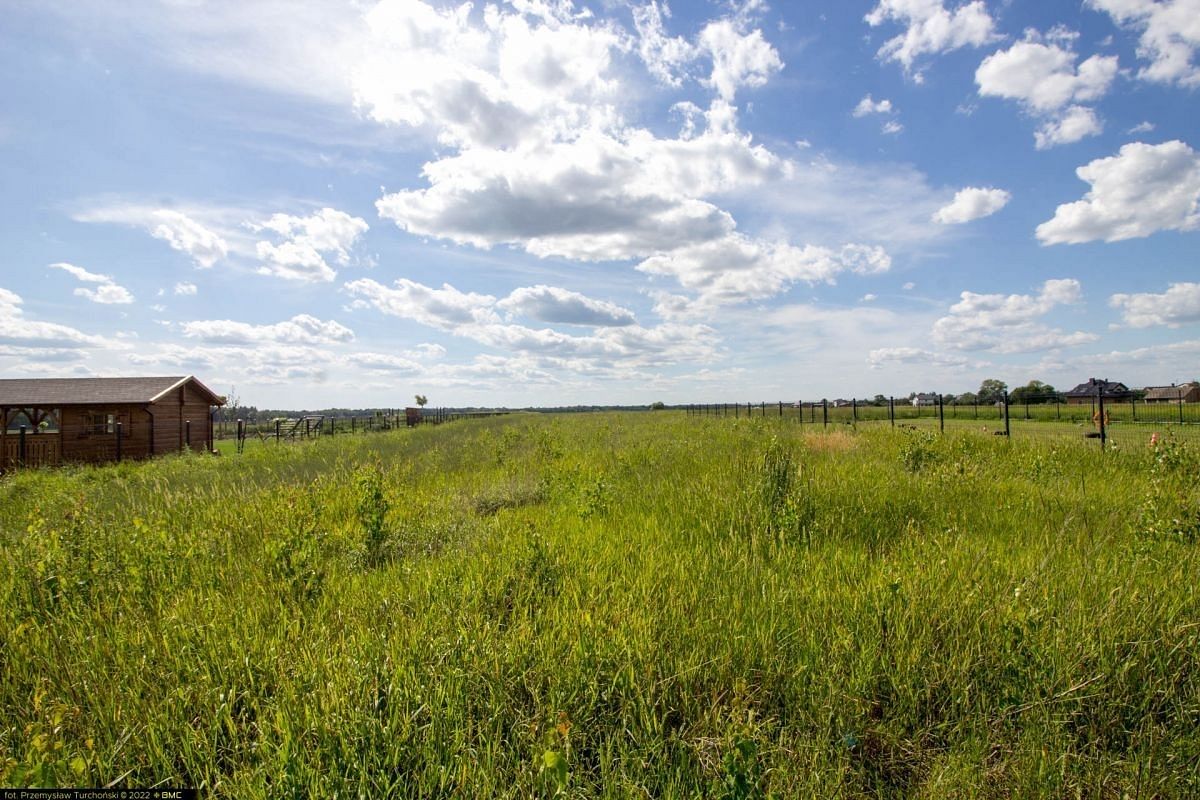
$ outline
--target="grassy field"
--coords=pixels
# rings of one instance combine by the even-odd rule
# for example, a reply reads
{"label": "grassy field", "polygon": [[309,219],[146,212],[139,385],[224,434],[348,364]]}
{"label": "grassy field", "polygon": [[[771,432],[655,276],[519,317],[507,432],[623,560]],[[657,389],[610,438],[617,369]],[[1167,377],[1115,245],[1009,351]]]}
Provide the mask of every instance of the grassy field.
{"label": "grassy field", "polygon": [[196,785],[211,797],[692,797],[1133,798],[1200,797],[1200,447],[1170,441],[1103,452],[1086,441],[842,426],[826,434],[778,419],[699,419],[665,412],[490,419],[227,454],[21,474],[0,481],[0,785]]}

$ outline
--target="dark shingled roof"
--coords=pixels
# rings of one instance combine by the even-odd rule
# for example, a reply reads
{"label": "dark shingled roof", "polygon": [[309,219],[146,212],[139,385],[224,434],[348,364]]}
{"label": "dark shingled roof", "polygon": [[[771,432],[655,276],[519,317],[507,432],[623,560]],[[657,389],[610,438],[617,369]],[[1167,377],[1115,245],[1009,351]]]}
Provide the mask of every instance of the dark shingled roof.
{"label": "dark shingled roof", "polygon": [[9,407],[120,404],[137,404],[153,402],[158,396],[189,381],[192,388],[208,396],[213,405],[221,405],[221,398],[192,376],[163,377],[102,378],[0,379],[0,406]]}
{"label": "dark shingled roof", "polygon": [[1096,397],[1101,390],[1105,398],[1115,397],[1122,398],[1128,398],[1132,393],[1125,384],[1115,381],[1110,381],[1093,378],[1087,382],[1080,384],[1073,389],[1065,393],[1065,397],[1074,397],[1083,398]]}

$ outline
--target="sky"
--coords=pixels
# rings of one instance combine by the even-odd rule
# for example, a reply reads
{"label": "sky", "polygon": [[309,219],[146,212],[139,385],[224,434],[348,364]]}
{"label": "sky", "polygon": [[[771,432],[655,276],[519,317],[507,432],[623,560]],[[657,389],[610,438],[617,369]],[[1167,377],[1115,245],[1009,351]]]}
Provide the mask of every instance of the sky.
{"label": "sky", "polygon": [[6,7],[0,41],[0,378],[194,374],[213,389],[265,408],[402,406],[423,393],[434,407],[775,401],[974,390],[987,377],[1018,386],[1036,378],[1065,390],[1094,376],[1145,387],[1200,377],[1200,0],[873,0],[866,2],[535,0],[454,5],[425,0],[321,2],[196,0],[34,0]]}

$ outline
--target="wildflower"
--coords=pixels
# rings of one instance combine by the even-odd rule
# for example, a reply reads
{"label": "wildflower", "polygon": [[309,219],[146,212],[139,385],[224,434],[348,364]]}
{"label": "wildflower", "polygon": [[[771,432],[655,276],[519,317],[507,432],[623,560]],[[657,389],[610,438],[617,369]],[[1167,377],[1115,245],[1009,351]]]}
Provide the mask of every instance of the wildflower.
{"label": "wildflower", "polygon": [[1158,445],[1159,439],[1159,434],[1156,432],[1151,434],[1150,441],[1150,446],[1155,449]]}

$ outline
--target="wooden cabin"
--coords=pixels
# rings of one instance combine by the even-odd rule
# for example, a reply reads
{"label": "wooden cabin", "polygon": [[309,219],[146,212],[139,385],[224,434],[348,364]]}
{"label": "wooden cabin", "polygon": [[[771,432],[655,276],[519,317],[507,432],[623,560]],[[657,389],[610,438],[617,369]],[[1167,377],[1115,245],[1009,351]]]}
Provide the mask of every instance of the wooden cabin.
{"label": "wooden cabin", "polygon": [[189,449],[211,451],[213,443],[213,410],[225,401],[192,376],[170,377],[37,379],[0,379],[0,472],[22,465],[37,466],[76,462],[99,462],[142,458]]}

